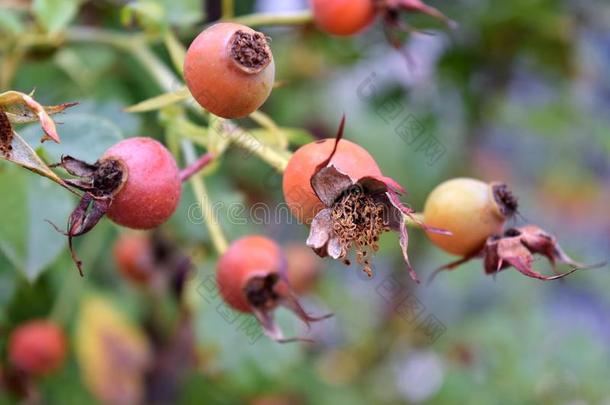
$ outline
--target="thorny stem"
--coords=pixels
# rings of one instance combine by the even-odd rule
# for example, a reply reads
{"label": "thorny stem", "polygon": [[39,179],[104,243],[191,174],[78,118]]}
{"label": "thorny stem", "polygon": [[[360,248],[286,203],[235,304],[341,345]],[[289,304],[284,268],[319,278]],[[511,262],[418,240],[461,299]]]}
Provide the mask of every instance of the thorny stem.
{"label": "thorny stem", "polygon": [[209,164],[213,160],[214,156],[213,154],[208,152],[200,157],[200,158],[180,171],[180,178],[182,182],[186,182],[193,176],[199,172]]}
{"label": "thorny stem", "polygon": [[[213,244],[218,254],[221,255],[227,250],[228,246],[227,240],[218,222],[208,196],[204,181],[199,172],[199,174],[193,176],[190,181],[197,200],[201,205],[201,211],[210,235]],[[183,139],[182,144],[183,153],[186,161],[189,166],[194,165],[197,161],[192,143]]]}

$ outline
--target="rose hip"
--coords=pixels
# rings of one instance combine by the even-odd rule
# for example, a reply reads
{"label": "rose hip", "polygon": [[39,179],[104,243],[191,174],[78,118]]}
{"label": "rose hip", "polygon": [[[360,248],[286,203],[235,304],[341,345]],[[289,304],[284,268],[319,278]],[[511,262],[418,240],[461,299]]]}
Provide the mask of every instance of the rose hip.
{"label": "rose hip", "polygon": [[287,281],[286,272],[286,261],[278,245],[270,239],[260,236],[248,236],[233,242],[229,248],[222,256],[218,263],[217,272],[217,281],[220,292],[225,302],[233,308],[241,312],[250,313],[256,316],[267,336],[279,342],[286,342],[296,340],[307,340],[300,338],[285,338],[273,318],[273,311],[279,306],[284,306],[293,312],[306,323],[324,319],[329,316],[317,317],[312,317],[304,311]]}
{"label": "rose hip", "polygon": [[62,329],[56,324],[46,320],[31,320],[19,326],[14,330],[9,338],[8,349],[9,357],[12,363],[16,368],[33,376],[37,376],[48,375],[60,368],[65,360],[67,349],[66,338]]}
{"label": "rose hip", "polygon": [[231,23],[218,23],[204,30],[192,43],[188,49],[184,65],[184,72],[187,85],[194,98],[201,106],[214,114],[224,118],[243,118],[261,107],[270,94],[274,83],[275,69],[274,59],[265,35],[241,24]]}

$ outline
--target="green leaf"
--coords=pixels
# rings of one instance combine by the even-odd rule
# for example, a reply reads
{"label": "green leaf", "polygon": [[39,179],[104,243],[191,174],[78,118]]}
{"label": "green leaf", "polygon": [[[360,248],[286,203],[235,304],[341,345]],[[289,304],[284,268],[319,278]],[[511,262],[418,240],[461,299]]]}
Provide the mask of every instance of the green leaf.
{"label": "green leaf", "polygon": [[33,11],[39,23],[49,32],[57,32],[63,30],[71,21],[76,16],[79,5],[79,0],[34,0]]}
{"label": "green leaf", "polygon": [[20,15],[17,11],[8,9],[4,9],[0,14],[0,32],[8,33],[13,35],[17,35],[21,33],[25,30],[24,23]]}
{"label": "green leaf", "polygon": [[185,27],[202,21],[204,16],[202,2],[199,0],[138,0],[131,2],[121,10],[121,20],[123,24],[129,24],[135,17],[142,27],[149,29],[164,29],[171,25]]}
{"label": "green leaf", "polygon": [[3,214],[0,218],[0,249],[16,268],[23,272],[31,282],[35,280],[46,267],[51,264],[66,246],[66,238],[57,232],[46,220],[59,224],[65,223],[74,204],[69,192],[60,188],[40,177],[29,174],[9,165],[6,170],[0,174],[0,189],[5,191],[0,202],[0,210]]}
{"label": "green leaf", "polygon": [[137,18],[140,25],[146,28],[161,28],[165,23],[165,11],[158,2],[149,0],[138,0],[140,1],[135,1],[128,4],[121,10],[121,22],[125,25],[130,24],[133,19]]}
{"label": "green leaf", "polygon": [[164,36],[164,42],[169,54],[175,69],[179,72],[182,77],[183,74],[183,67],[186,54],[186,49],[171,30],[167,30]]}
{"label": "green leaf", "polygon": [[163,6],[167,14],[167,21],[172,25],[183,27],[202,22],[204,17],[203,2],[199,0],[158,0]]}
{"label": "green leaf", "polygon": [[[13,139],[11,144],[12,150],[8,153],[0,153],[0,158],[4,159],[23,167],[49,179],[65,187],[66,186],[62,179],[57,176],[40,158],[24,139],[20,135],[13,131]],[[34,138],[38,138],[38,132],[35,132]]]}
{"label": "green leaf", "polygon": [[168,106],[179,102],[188,99],[191,95],[189,91],[185,86],[176,91],[163,94],[141,102],[125,109],[126,112],[137,113],[155,111]]}

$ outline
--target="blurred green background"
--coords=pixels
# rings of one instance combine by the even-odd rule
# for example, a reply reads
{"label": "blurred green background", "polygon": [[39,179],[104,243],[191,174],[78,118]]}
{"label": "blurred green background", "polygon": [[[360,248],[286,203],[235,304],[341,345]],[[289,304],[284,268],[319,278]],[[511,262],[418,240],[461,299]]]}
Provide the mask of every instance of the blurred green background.
{"label": "blurred green background", "polygon": [[[430,32],[405,38],[405,49],[415,62],[408,66],[401,54],[387,45],[380,23],[351,39],[328,36],[309,24],[292,27],[260,27],[271,38],[280,86],[262,108],[279,126],[305,129],[316,137],[333,137],[342,113],[347,115],[346,137],[370,150],[384,172],[408,188],[408,205],[421,210],[427,194],[441,181],[460,175],[507,182],[520,199],[522,216],[513,223],[536,223],[556,235],[567,252],[581,262],[592,263],[609,259],[610,239],[610,3],[600,0],[431,1],[461,26],[452,33],[424,16],[405,16],[406,21]],[[191,280],[196,357],[187,369],[169,371],[182,377],[171,402],[223,404],[387,404],[410,403],[453,404],[610,404],[610,320],[609,267],[576,273],[561,282],[539,282],[507,269],[495,278],[484,276],[480,260],[439,276],[431,286],[414,286],[407,276],[394,233],[385,235],[374,261],[375,277],[369,281],[357,267],[320,259],[321,275],[315,289],[303,299],[309,312],[336,314],[307,332],[290,314],[279,311],[280,322],[289,334],[305,333],[317,343],[282,345],[249,336],[222,316],[214,290],[205,287],[217,261],[206,226],[192,215],[197,201],[187,186],[179,210],[162,230],[196,263]],[[187,0],[135,1],[128,7],[133,17],[130,22],[122,0],[0,1],[0,90],[32,91],[44,105],[77,100],[80,104],[56,118],[63,144],[44,146],[39,151],[49,162],[66,153],[92,162],[120,138],[143,135],[166,140],[168,111],[129,115],[122,109],[163,92],[138,58],[108,44],[84,43],[67,34],[82,26],[133,33],[147,32],[153,52],[171,68],[170,56],[158,33],[170,26],[186,47],[206,23],[219,18],[220,2]],[[70,257],[65,239],[44,221],[64,224],[76,201],[63,189],[22,169],[0,161],[0,349],[2,364],[6,364],[6,337],[15,326],[27,319],[51,316],[66,326],[72,343],[77,340],[79,310],[87,296],[102,296],[143,331],[151,317],[171,331],[178,321],[178,303],[130,284],[120,276],[112,259],[112,244],[123,230],[104,219],[93,232],[75,242],[87,274],[80,279]],[[260,159],[232,146],[205,175],[210,200],[219,203],[219,222],[230,240],[253,233],[265,234],[283,244],[305,242],[307,228],[287,219],[262,221],[250,211],[230,213],[231,203],[281,205],[281,176]],[[72,348],[66,366],[58,373],[38,381],[44,404],[76,404],[101,401],[90,389]],[[409,251],[414,266],[422,278],[453,258],[436,249],[419,230],[412,229]],[[305,1],[236,1],[236,14],[303,10]],[[41,130],[34,124],[16,130],[35,146]],[[309,139],[303,135],[292,137],[292,150]],[[151,403],[153,379],[142,382]],[[435,320],[435,334],[421,324],[424,319]],[[412,126],[407,136],[398,129],[405,119]],[[424,141],[438,144],[434,154],[421,145]],[[4,391],[2,401],[10,404],[17,399]],[[416,306],[405,313],[404,298]],[[550,271],[542,259],[535,267]],[[252,127],[247,118],[238,124]]]}

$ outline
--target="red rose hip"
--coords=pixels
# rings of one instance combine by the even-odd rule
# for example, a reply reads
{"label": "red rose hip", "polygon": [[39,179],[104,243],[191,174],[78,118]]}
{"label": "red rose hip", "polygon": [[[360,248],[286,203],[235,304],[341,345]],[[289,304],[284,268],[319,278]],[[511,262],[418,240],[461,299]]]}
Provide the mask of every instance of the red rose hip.
{"label": "red rose hip", "polygon": [[34,376],[40,376],[49,374],[55,371],[61,367],[66,357],[66,338],[61,328],[52,322],[44,320],[33,320],[19,326],[14,330],[9,339],[8,350],[10,360],[15,367],[22,371]]}
{"label": "red rose hip", "polygon": [[[324,162],[332,152],[336,141],[332,139],[324,139],[307,144],[298,149],[290,159],[283,176],[283,191],[285,200],[294,216],[301,222],[309,224],[318,212],[324,208],[323,204],[315,193],[310,181],[316,171],[317,166]],[[342,140],[337,144],[337,149],[330,163],[337,167],[337,169],[346,174],[355,181],[366,176],[382,176],[381,171],[374,159],[364,148],[347,140]]]}
{"label": "red rose hip", "polygon": [[376,8],[373,0],[310,0],[310,2],[316,25],[323,30],[333,35],[346,36],[355,34],[367,27],[374,21],[376,14]]}
{"label": "red rose hip", "polygon": [[173,157],[163,145],[154,139],[142,137],[125,139],[113,146],[105,152],[100,162],[112,160],[118,162],[126,176],[121,187],[114,191],[110,205],[107,212],[108,217],[119,225],[134,229],[149,229],[157,227],[167,221],[175,211],[179,203],[181,192],[181,185],[179,170]]}
{"label": "red rose hip", "polygon": [[265,35],[241,24],[231,23],[218,23],[208,28],[198,35],[187,50],[184,66],[184,73],[187,86],[195,99],[203,108],[223,118],[236,118],[245,117],[259,108],[270,95],[274,83],[275,69],[274,60]]}
{"label": "red rose hip", "polygon": [[259,321],[266,335],[276,341],[285,342],[296,340],[306,340],[299,338],[284,339],[283,334],[273,320],[273,312],[280,304],[293,312],[306,323],[324,319],[329,316],[317,318],[309,316],[302,308],[287,281],[286,274],[286,261],[278,245],[270,239],[260,236],[248,236],[233,242],[227,251],[222,255],[217,268],[217,281],[220,292],[225,302],[233,308],[241,312],[252,313]]}
{"label": "red rose hip", "polygon": [[125,278],[137,284],[145,284],[150,280],[153,275],[154,269],[152,250],[152,245],[149,235],[138,233],[122,234],[115,243],[113,250],[114,258],[118,269]]}

